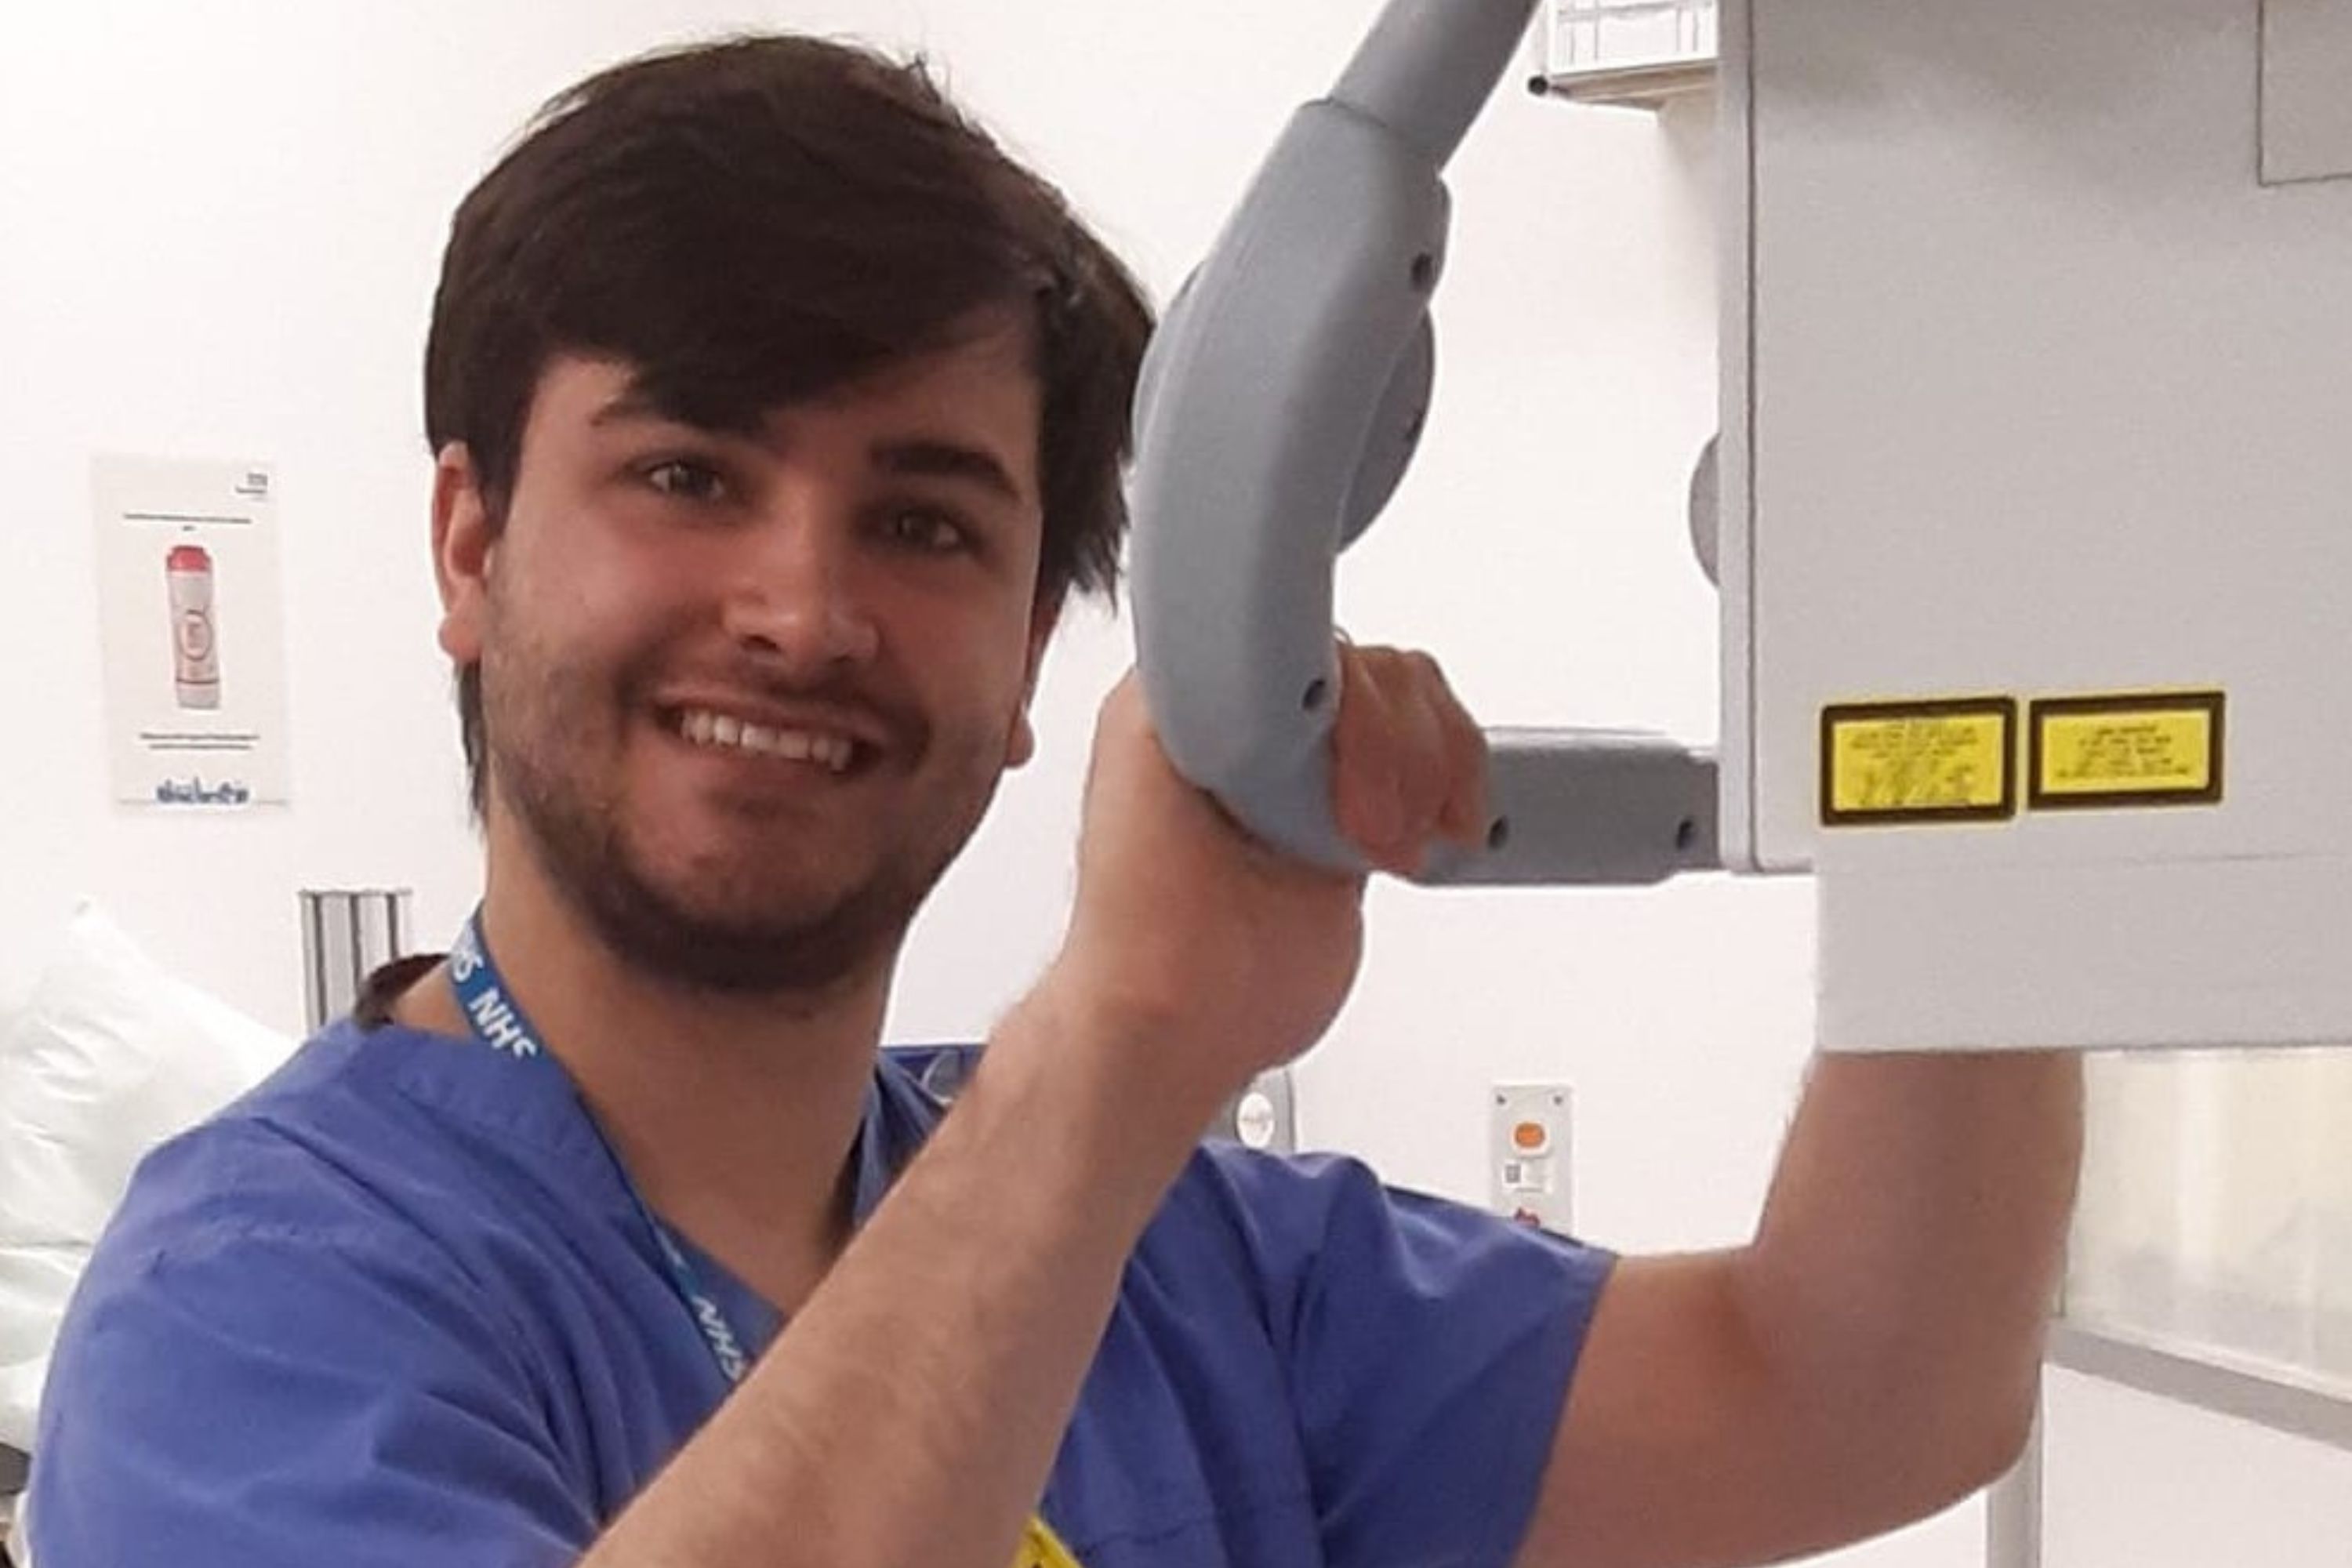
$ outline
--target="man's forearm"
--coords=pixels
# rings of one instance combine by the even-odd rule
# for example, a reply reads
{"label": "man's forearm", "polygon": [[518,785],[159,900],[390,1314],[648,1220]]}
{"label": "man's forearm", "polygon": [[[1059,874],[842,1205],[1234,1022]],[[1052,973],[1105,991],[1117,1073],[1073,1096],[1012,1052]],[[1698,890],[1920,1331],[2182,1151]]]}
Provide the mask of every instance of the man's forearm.
{"label": "man's forearm", "polygon": [[1780,1374],[1820,1394],[1829,1443],[1945,1483],[1979,1484],[2011,1454],[2032,1414],[2043,1333],[2060,1277],[2082,1150],[2082,1068],[2074,1054],[2014,1053],[1964,1056],[1835,1056],[1819,1059],[1786,1148],[1757,1239],[1741,1267],[1742,1306]]}
{"label": "man's forearm", "polygon": [[1113,1303],[1125,1258],[1213,1109],[1169,1100],[1121,1101],[1102,1042],[1072,1037],[1090,1026],[1041,993],[1006,1020],[956,1108],[881,1208],[732,1398],[615,1524],[583,1568],[743,1563],[1003,1568],[1039,1494]]}
{"label": "man's forearm", "polygon": [[[1258,845],[1173,768],[1150,727],[1139,679],[1130,675],[1106,700],[1097,731],[1070,928],[1048,976],[999,1029],[954,1111],[738,1392],[589,1553],[588,1568],[686,1568],[751,1562],[835,1568],[1002,1568],[1039,1497],[1137,1240],[1223,1099],[1318,1038],[1339,1009],[1360,962],[1363,879],[1288,858]],[[1335,803],[1383,797],[1386,831],[1359,847],[1402,860],[1422,857],[1454,823],[1484,824],[1484,755],[1478,731],[1429,663],[1386,650],[1341,649],[1341,714],[1332,734]]]}

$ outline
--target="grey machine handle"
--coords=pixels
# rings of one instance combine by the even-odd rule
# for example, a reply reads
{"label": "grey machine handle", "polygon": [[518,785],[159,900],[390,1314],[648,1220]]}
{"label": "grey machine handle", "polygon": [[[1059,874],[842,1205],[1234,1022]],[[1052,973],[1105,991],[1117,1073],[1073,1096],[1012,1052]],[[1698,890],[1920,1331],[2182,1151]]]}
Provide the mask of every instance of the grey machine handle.
{"label": "grey machine handle", "polygon": [[[1409,465],[1430,403],[1435,362],[1429,301],[1444,268],[1450,203],[1440,173],[1512,58],[1537,0],[1390,0],[1331,95],[1297,110],[1208,256],[1171,308],[1148,353],[1137,397],[1132,581],[1140,677],[1153,723],[1175,766],[1265,841],[1333,868],[1361,869],[1365,861],[1337,830],[1330,805],[1329,738],[1339,695],[1332,605],[1333,563],[1382,510]],[[1442,858],[1421,879],[1435,883],[1641,885],[1717,863],[1717,771],[1712,757],[1662,736],[1620,731],[1492,731],[1494,820],[1485,851]]]}

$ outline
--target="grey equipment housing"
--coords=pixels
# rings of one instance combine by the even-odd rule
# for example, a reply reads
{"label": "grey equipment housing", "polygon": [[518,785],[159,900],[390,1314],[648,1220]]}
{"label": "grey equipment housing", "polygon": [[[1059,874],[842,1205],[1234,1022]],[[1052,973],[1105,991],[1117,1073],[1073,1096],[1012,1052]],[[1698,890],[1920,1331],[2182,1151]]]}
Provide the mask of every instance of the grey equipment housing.
{"label": "grey equipment housing", "polygon": [[[1384,507],[1411,461],[1429,405],[1435,362],[1429,301],[1444,268],[1450,202],[1440,173],[1510,60],[1536,0],[1390,0],[1330,96],[1298,110],[1152,341],[1137,395],[1132,574],[1140,679],[1156,729],[1175,766],[1264,840],[1317,864],[1361,870],[1364,859],[1337,831],[1330,805],[1329,738],[1340,696],[1332,611],[1333,563]],[[1491,730],[1493,820],[1485,851],[1441,856],[1420,880],[1460,884],[1645,884],[1717,863],[1715,760],[1661,735],[1621,731]]]}

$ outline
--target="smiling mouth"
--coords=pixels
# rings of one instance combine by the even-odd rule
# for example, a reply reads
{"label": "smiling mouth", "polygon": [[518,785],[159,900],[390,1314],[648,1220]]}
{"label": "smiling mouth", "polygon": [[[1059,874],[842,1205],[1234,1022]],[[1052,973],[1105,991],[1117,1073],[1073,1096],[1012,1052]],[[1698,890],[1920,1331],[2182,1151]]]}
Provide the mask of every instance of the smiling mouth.
{"label": "smiling mouth", "polygon": [[848,736],[830,732],[758,724],[709,710],[690,707],[668,711],[664,715],[669,731],[692,745],[716,752],[809,763],[836,775],[846,774],[860,757],[861,744]]}

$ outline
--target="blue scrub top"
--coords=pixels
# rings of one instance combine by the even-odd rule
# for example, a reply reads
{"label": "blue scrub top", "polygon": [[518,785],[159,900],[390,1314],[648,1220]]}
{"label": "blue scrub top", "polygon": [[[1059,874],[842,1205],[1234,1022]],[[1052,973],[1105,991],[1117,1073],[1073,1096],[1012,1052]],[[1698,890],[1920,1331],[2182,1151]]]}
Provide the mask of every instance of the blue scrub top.
{"label": "blue scrub top", "polygon": [[[35,1452],[29,1517],[37,1568],[98,1568],[167,1559],[180,1568],[491,1568],[571,1564],[713,1411],[729,1389],[570,1083],[464,1040],[345,1022],[330,1028],[251,1097],[149,1157],[89,1266],[57,1346]],[[1572,1371],[1611,1261],[1607,1254],[1431,1198],[1390,1191],[1345,1158],[1276,1158],[1213,1143],[1190,1161],[1138,1246],[1054,1469],[1042,1510],[1087,1568],[1504,1564],[1524,1534]],[[856,1153],[857,1213],[869,1214],[940,1116],[937,1105],[887,1051],[877,1065]],[[752,1347],[772,1340],[781,1318],[711,1258],[695,1254],[707,1286]]]}

